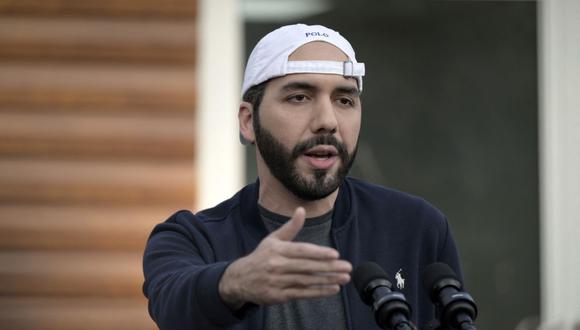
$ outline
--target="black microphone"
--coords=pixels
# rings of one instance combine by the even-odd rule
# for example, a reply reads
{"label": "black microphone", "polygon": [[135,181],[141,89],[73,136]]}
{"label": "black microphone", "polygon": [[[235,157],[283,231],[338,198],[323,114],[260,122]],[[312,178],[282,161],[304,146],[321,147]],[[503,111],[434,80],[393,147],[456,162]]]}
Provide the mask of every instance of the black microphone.
{"label": "black microphone", "polygon": [[411,315],[411,309],[403,294],[392,290],[392,284],[388,281],[386,272],[378,265],[372,262],[365,262],[357,267],[353,274],[353,282],[364,303],[371,306],[374,313],[376,322],[381,328],[389,330],[391,329],[398,330],[411,330],[416,328],[409,319]]}
{"label": "black microphone", "polygon": [[468,293],[461,291],[462,286],[455,273],[447,264],[441,263],[435,263],[428,266],[423,273],[423,283],[425,288],[430,294],[431,301],[437,306],[439,319],[443,327],[451,327],[452,329],[469,330],[476,330],[474,322],[477,316],[477,307],[474,300]]}

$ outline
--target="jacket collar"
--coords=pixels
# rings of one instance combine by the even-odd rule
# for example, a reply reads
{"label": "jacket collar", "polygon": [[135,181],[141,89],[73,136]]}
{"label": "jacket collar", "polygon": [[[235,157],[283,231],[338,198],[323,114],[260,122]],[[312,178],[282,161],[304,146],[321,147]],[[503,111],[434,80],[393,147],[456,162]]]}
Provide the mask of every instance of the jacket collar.
{"label": "jacket collar", "polygon": [[[250,235],[257,243],[268,234],[266,227],[260,219],[258,204],[258,200],[260,183],[258,179],[256,182],[248,185],[241,190],[240,199],[240,205],[241,221]],[[345,178],[340,187],[338,195],[334,206],[332,230],[340,230],[351,222],[355,213],[354,207],[352,204],[352,184],[350,178]]]}

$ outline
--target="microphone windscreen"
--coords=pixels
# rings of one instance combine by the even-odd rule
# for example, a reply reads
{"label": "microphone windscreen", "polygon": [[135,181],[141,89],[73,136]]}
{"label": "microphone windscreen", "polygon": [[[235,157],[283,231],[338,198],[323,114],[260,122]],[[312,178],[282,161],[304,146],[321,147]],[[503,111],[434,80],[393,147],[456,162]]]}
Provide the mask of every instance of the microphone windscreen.
{"label": "microphone windscreen", "polygon": [[452,279],[458,282],[460,282],[452,268],[444,263],[434,263],[426,267],[423,273],[423,282],[424,288],[430,292],[435,286],[438,282],[444,279]]}
{"label": "microphone windscreen", "polygon": [[353,274],[353,280],[355,287],[361,296],[363,296],[365,287],[373,280],[380,278],[387,279],[388,277],[386,272],[377,264],[373,262],[364,262],[357,267]]}

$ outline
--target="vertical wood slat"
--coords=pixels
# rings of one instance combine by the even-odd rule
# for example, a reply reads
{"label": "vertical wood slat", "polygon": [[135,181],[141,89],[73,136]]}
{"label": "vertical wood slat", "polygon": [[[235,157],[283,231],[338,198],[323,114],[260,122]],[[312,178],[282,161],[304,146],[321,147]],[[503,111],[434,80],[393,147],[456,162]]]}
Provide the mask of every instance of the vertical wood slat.
{"label": "vertical wood slat", "polygon": [[177,209],[190,208],[194,203],[194,131],[196,43],[196,0],[180,0],[20,1],[0,0],[0,325],[8,329],[155,329],[142,294],[141,256],[147,238],[154,224],[162,221]]}

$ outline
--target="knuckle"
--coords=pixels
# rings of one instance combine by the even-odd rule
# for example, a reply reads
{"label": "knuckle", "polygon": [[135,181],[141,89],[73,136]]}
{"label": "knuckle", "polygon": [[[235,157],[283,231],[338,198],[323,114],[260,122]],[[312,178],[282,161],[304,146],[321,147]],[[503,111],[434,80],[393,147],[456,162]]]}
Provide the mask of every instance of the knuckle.
{"label": "knuckle", "polygon": [[261,241],[260,246],[269,249],[271,249],[271,247],[275,241],[272,237],[268,236]]}
{"label": "knuckle", "polygon": [[295,246],[295,252],[300,255],[307,255],[309,251],[308,250],[305,245],[299,244]]}
{"label": "knuckle", "polygon": [[308,277],[305,276],[303,277],[298,278],[297,282],[301,285],[304,286],[308,286],[312,284],[312,280]]}
{"label": "knuckle", "polygon": [[[267,273],[266,274],[262,274],[262,275],[259,280],[256,284],[257,285],[263,288],[267,293],[271,291],[274,288],[275,282],[272,276],[271,276]],[[267,268],[266,272],[268,272]]]}
{"label": "knuckle", "polygon": [[270,257],[266,262],[266,271],[270,273],[278,273],[283,265],[283,261],[279,258],[275,257]]}
{"label": "knuckle", "polygon": [[297,291],[293,290],[287,290],[289,291],[285,291],[281,296],[283,299],[283,301],[287,301],[295,299],[299,298],[298,297]]}
{"label": "knuckle", "polygon": [[280,304],[285,302],[284,300],[278,297],[273,297],[267,302],[270,304]]}
{"label": "knuckle", "polygon": [[273,272],[274,268],[275,268],[274,261],[271,259],[267,259],[265,263],[265,268],[266,272],[270,273]]}
{"label": "knuckle", "polygon": [[304,277],[300,276],[295,279],[295,281],[298,285],[305,286],[309,283],[306,282],[308,282],[306,277]]}
{"label": "knuckle", "polygon": [[328,275],[324,277],[324,280],[325,284],[334,283],[336,280],[336,278],[330,275]]}
{"label": "knuckle", "polygon": [[280,303],[279,302],[279,294],[276,293],[275,290],[268,290],[266,296],[266,301],[267,301],[272,304]]}
{"label": "knuckle", "polygon": [[272,252],[276,254],[281,254],[279,253],[283,252],[282,245],[277,242],[272,242],[272,243],[269,247],[271,252]]}

